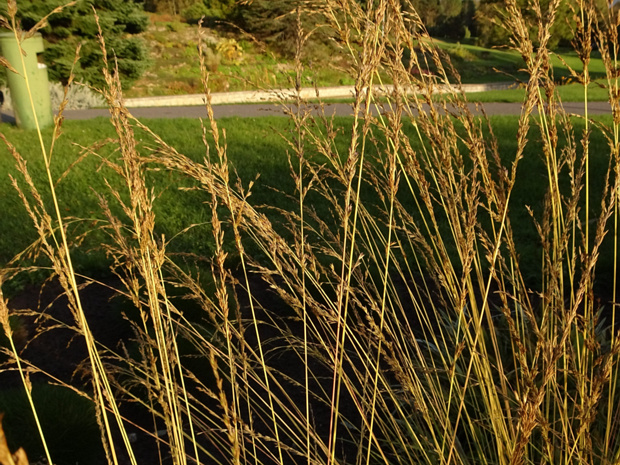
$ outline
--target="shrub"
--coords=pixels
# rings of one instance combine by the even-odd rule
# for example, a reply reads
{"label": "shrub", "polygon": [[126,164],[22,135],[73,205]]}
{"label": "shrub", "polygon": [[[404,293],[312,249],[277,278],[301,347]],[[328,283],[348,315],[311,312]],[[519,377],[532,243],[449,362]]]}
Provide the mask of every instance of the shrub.
{"label": "shrub", "polygon": [[199,2],[194,4],[182,11],[181,15],[185,21],[191,24],[197,24],[203,17],[207,18],[211,18],[214,12],[203,3]]}
{"label": "shrub", "polygon": [[[476,18],[477,35],[481,42],[485,46],[508,45],[511,31],[505,27],[510,15],[522,14],[529,25],[529,38],[537,46],[538,40],[539,21],[544,21],[552,17],[548,15],[553,11],[553,22],[551,28],[551,36],[546,45],[553,50],[559,46],[570,47],[574,37],[574,33],[577,27],[578,16],[574,15],[574,10],[569,2],[562,2],[553,9],[553,2],[546,0],[538,1],[539,13],[536,8],[531,8],[530,1],[520,0],[515,2],[516,11],[508,11],[504,2],[493,0],[483,0],[479,3]],[[589,14],[596,16],[600,21],[604,21],[609,9],[606,0],[592,0],[590,4],[592,8]]]}
{"label": "shrub", "polygon": [[218,68],[221,63],[221,56],[219,52],[215,51],[211,47],[207,46],[203,46],[203,52],[204,62],[207,70],[211,72],[217,72]]}
{"label": "shrub", "polygon": [[181,12],[181,14],[185,21],[191,24],[197,24],[203,17],[206,25],[213,25],[216,21],[226,19],[234,12],[234,2],[223,0],[203,0],[193,4]]}
{"label": "shrub", "polygon": [[217,43],[216,48],[217,52],[227,61],[233,63],[239,63],[241,60],[243,55],[243,51],[241,47],[236,40],[232,39],[222,39]]}
{"label": "shrub", "polygon": [[[76,78],[97,86],[103,84],[100,74],[101,55],[96,37],[98,33],[98,28],[92,13],[93,6],[98,12],[100,25],[109,46],[113,46],[119,65],[123,84],[127,87],[142,74],[148,65],[146,46],[137,38],[131,36],[147,30],[148,17],[142,10],[140,5],[131,0],[79,0],[75,6],[65,8],[60,12],[51,16],[44,27],[40,31],[47,42],[43,56],[49,70],[50,78],[65,84],[68,80],[78,44],[83,44],[82,57],[75,71]],[[66,3],[62,0],[43,1],[33,0],[26,0],[19,3],[18,18],[26,29],[33,27],[40,18]],[[0,5],[1,14],[7,16],[6,5]]]}
{"label": "shrub", "polygon": [[[312,47],[313,43],[329,43],[333,31],[321,20],[322,10],[318,4],[310,3],[301,3],[294,0],[254,0],[254,1],[242,4],[238,11],[238,21],[246,31],[269,44],[273,49],[290,57],[294,56],[297,33],[297,25],[296,8],[300,7],[302,25],[306,31],[313,31],[309,37],[311,43],[306,43],[307,47]],[[316,24],[322,24],[322,27],[316,28]]]}
{"label": "shrub", "polygon": [[171,32],[178,32],[182,30],[184,26],[183,23],[177,21],[173,21],[166,24],[166,29]]}

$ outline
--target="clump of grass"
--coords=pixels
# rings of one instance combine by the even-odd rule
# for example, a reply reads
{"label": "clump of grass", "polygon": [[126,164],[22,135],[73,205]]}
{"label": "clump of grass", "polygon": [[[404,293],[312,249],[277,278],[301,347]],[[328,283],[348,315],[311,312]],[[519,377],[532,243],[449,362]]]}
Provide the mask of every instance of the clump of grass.
{"label": "clump of grass", "polygon": [[[72,271],[71,252],[81,238],[70,241],[54,194],[51,215],[18,152],[12,150],[26,187],[19,192],[39,234],[39,246],[68,296],[76,333],[88,348],[88,395],[94,399],[109,463],[118,463],[121,452],[138,464],[122,403],[137,406],[160,447],[162,463],[362,463],[615,463],[618,455],[618,330],[616,318],[617,197],[620,187],[617,93],[617,17],[582,0],[575,4],[575,49],[583,67],[570,69],[588,101],[589,65],[595,37],[607,71],[607,87],[614,117],[609,125],[591,122],[585,109],[583,129],[579,134],[560,104],[547,43],[559,1],[527,3],[538,17],[536,47],[516,0],[508,0],[504,22],[529,76],[516,133],[517,146],[509,159],[500,151],[488,119],[473,116],[458,85],[459,77],[425,31],[415,13],[404,14],[399,3],[381,0],[365,6],[349,0],[323,3],[325,19],[351,57],[355,88],[351,127],[342,135],[319,102],[317,117],[299,95],[290,110],[290,132],[284,133],[294,191],[286,193],[290,207],[277,210],[251,202],[254,183],[238,177],[228,159],[226,134],[215,121],[210,104],[208,57],[200,56],[208,118],[201,123],[206,155],[200,163],[178,152],[123,107],[121,86],[104,50],[105,96],[116,133],[115,155],[101,159],[124,183],[99,194],[102,230],[109,238],[103,244],[128,306],[126,317],[135,337],[117,348],[101,346],[93,337],[79,296],[88,280]],[[183,175],[204,196],[210,224],[187,224],[185,230],[203,230],[213,245],[212,256],[168,253],[169,238],[156,235],[158,190],[149,174],[153,169]],[[524,250],[515,240],[513,225],[521,206],[514,201],[515,184],[526,175],[524,155],[531,139],[540,139],[546,194],[529,207],[539,246]],[[601,190],[591,185],[590,140],[595,130],[608,138],[607,171]],[[295,87],[300,90],[303,46],[311,31],[302,31],[299,11]],[[604,302],[594,293],[599,274],[613,275]],[[371,89],[387,74],[395,88],[390,95],[375,95]],[[456,82],[446,100],[433,99],[436,84]],[[614,258],[609,269],[599,257],[605,241],[611,241]],[[49,175],[48,191],[55,192],[52,158],[41,144]],[[538,254],[535,274],[525,268],[525,251]],[[28,383],[18,350],[12,346],[13,365]],[[10,341],[9,312],[3,303],[1,318]],[[320,202],[331,206],[319,215],[314,206]],[[415,46],[419,52],[403,61],[403,54]],[[383,108],[378,117],[370,110],[376,104]],[[347,136],[344,150],[335,140]]]}

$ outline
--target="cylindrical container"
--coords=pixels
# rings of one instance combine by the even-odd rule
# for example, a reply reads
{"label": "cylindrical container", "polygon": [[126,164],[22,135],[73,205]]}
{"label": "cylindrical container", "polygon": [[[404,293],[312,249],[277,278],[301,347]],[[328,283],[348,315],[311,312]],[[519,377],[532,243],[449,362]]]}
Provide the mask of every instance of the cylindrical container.
{"label": "cylindrical container", "polygon": [[[7,78],[16,120],[18,126],[25,129],[37,129],[36,119],[40,128],[53,125],[53,115],[50,95],[48,74],[46,65],[40,61],[39,56],[44,50],[42,37],[39,33],[21,42],[21,48],[25,53],[23,57],[30,91],[28,89],[20,56],[21,52],[20,47],[12,32],[0,33],[0,49],[4,57],[19,74],[7,70]],[[31,103],[31,95],[34,108]]]}

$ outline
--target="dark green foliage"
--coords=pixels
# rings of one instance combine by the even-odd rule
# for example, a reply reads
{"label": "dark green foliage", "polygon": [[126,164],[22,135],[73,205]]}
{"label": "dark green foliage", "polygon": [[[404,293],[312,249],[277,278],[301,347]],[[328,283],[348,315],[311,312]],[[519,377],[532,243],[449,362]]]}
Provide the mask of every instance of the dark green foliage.
{"label": "dark green foliage", "polygon": [[[476,26],[480,43],[485,46],[504,45],[509,44],[510,35],[506,30],[509,17],[503,0],[480,0],[476,17]],[[551,49],[570,46],[574,37],[575,23],[575,15],[570,6],[570,2],[562,2],[557,11],[551,30],[551,35],[548,46]],[[537,18],[535,11],[530,5],[529,0],[516,0],[527,24],[532,26],[529,29],[530,37],[534,44],[537,44],[538,24],[549,20],[547,15],[551,0],[541,0],[541,18]],[[600,1],[596,0],[597,7],[600,12],[607,8],[604,0]]]}
{"label": "dark green foliage", "polygon": [[257,0],[241,8],[241,19],[246,30],[259,38],[273,43],[278,41],[282,44],[289,42],[296,36],[295,23],[295,11],[298,2],[295,0]]}
{"label": "dark green foliage", "polygon": [[462,8],[457,20],[458,22],[458,33],[460,34],[460,38],[465,39],[470,39],[471,35],[477,35],[475,18],[476,12],[476,3],[472,0],[465,0],[463,3]]}
{"label": "dark green foliage", "polygon": [[198,0],[136,0],[136,3],[141,3],[143,6],[145,11],[176,15],[180,13],[185,9],[200,1]]}
{"label": "dark green foliage", "polygon": [[464,39],[468,30],[470,37],[472,32],[476,30],[475,18],[476,10],[476,6],[473,0],[458,1],[458,7],[454,4],[448,4],[443,11],[434,24],[426,26],[429,32],[432,36],[460,40]]}
{"label": "dark green foliage", "polygon": [[[108,54],[117,58],[121,80],[126,87],[142,75],[148,64],[148,56],[146,47],[139,38],[131,36],[147,30],[148,17],[144,12],[141,5],[135,3],[131,0],[80,0],[75,6],[66,8],[49,18],[48,25],[40,31],[46,41],[46,49],[43,55],[49,69],[50,79],[65,83],[68,79],[78,44],[82,44],[81,59],[75,71],[76,78],[96,86],[103,86],[101,52],[96,38],[98,30],[93,11],[93,6],[97,12],[108,50]],[[24,29],[28,29],[56,7],[66,4],[66,0],[22,0],[19,5],[18,17]],[[6,5],[1,8],[6,11]]]}
{"label": "dark green foliage", "polygon": [[234,0],[202,0],[195,3],[183,10],[181,14],[185,21],[191,24],[197,24],[203,17],[206,24],[219,20],[223,20],[231,17],[235,10],[235,4]]}
{"label": "dark green foliage", "polygon": [[203,3],[196,3],[182,11],[181,15],[186,22],[190,24],[195,24],[199,22],[202,17],[208,18],[212,16],[214,12],[210,9]]}
{"label": "dark green foliage", "polygon": [[402,8],[406,11],[413,8],[427,29],[431,30],[437,26],[440,26],[448,20],[458,16],[462,8],[462,4],[461,0],[412,0],[404,2]]}
{"label": "dark green foliage", "polygon": [[[148,66],[148,52],[142,41],[138,38],[123,38],[115,37],[106,41],[108,53],[112,52],[123,59],[118,59],[118,67],[121,79],[125,83],[129,83],[140,78]],[[90,42],[84,50],[86,55],[81,61],[82,67],[82,71],[81,75],[83,80],[97,86],[103,85],[103,77],[101,72],[102,60],[102,52],[96,43]]]}
{"label": "dark green foliage", "polygon": [[238,21],[242,28],[260,40],[266,42],[270,47],[286,56],[292,56],[295,52],[297,32],[297,8],[300,7],[302,29],[307,32],[313,31],[310,42],[306,44],[306,51],[316,48],[322,48],[328,41],[330,33],[328,28],[316,29],[316,24],[322,23],[318,15],[319,8],[314,8],[306,2],[298,0],[255,0],[250,3],[239,7],[238,12]]}
{"label": "dark green foliage", "polygon": [[228,15],[234,11],[237,3],[236,0],[201,0],[208,8],[219,10]]}
{"label": "dark green foliage", "polygon": [[478,6],[476,17],[476,25],[479,41],[481,45],[508,45],[510,36],[506,29],[497,25],[494,20],[498,18],[502,11],[498,2],[481,0]]}

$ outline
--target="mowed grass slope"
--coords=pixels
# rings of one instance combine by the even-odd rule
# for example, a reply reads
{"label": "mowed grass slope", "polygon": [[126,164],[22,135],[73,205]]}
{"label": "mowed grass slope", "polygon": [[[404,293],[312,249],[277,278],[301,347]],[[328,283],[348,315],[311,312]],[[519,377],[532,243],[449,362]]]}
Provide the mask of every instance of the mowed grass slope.
{"label": "mowed grass slope", "polygon": [[[446,52],[455,68],[459,73],[464,83],[470,83],[504,81],[527,80],[528,76],[524,69],[524,61],[519,52],[505,48],[486,48],[470,44],[440,40],[433,40],[436,46]],[[550,61],[553,67],[553,75],[558,84],[574,80],[573,71],[580,74],[583,70],[583,64],[574,50],[560,50],[551,54]],[[598,52],[593,52],[588,68],[591,78],[596,79],[606,76],[604,64]]]}
{"label": "mowed grass slope", "polygon": [[[89,121],[67,121],[63,126],[64,134],[57,143],[52,156],[54,177],[61,178],[57,183],[62,213],[67,217],[74,236],[88,232],[87,247],[76,248],[78,268],[106,273],[107,265],[99,246],[107,237],[96,229],[107,224],[100,207],[98,193],[110,198],[110,187],[124,193],[115,173],[103,161],[116,159],[119,155],[105,146],[95,146],[97,154],[85,152],[84,147],[90,147],[98,141],[114,137],[113,129],[108,120],[101,118]],[[264,210],[273,221],[278,221],[277,209],[296,210],[291,194],[295,189],[290,170],[286,138],[291,136],[291,122],[281,117],[259,118],[231,118],[218,121],[221,130],[225,132],[231,171],[246,189],[252,182],[250,202],[257,207],[268,205],[272,208]],[[147,174],[155,194],[157,232],[168,241],[169,252],[208,255],[212,252],[209,197],[201,191],[191,190],[195,183],[177,175],[155,170]],[[520,163],[518,181],[512,197],[510,215],[524,263],[530,263],[533,270],[538,269],[540,243],[528,207],[539,217],[542,213],[547,175],[541,156],[542,151],[538,129],[534,127],[529,134],[530,142]],[[0,208],[3,212],[3,220],[0,224],[0,262],[5,263],[36,240],[36,233],[23,205],[9,178],[13,176],[22,187],[25,183],[14,167],[14,160],[3,145],[0,149],[1,192]],[[147,125],[178,151],[198,162],[209,156],[201,139],[200,121],[187,119],[154,119],[146,121]],[[44,168],[33,133],[8,126],[3,132],[27,161],[29,170],[46,203],[50,201],[47,189]],[[591,211],[595,216],[608,162],[606,141],[601,133],[594,129],[590,145],[591,193]],[[491,118],[491,125],[497,138],[504,165],[509,166],[516,150],[517,117],[499,116]],[[344,160],[352,120],[346,116],[334,119],[338,135],[334,141]],[[331,215],[329,204],[316,195],[311,198],[313,208],[322,218]],[[149,137],[137,130],[145,156],[155,146]],[[324,161],[314,148],[308,146],[306,156],[320,163]],[[407,123],[404,128],[417,148],[414,126]],[[416,206],[404,193],[402,201],[413,210]],[[573,120],[578,135],[583,130],[583,121]],[[377,149],[371,145],[368,149],[368,160],[372,161]],[[367,186],[363,192],[372,200],[373,190]],[[115,214],[122,216],[121,208],[111,203]],[[562,182],[568,193],[569,181],[567,176]],[[381,146],[385,141],[378,135],[375,143]],[[50,140],[51,130],[43,133],[45,140]],[[316,131],[324,130],[318,123]],[[536,279],[537,273],[533,271],[531,277]]]}

